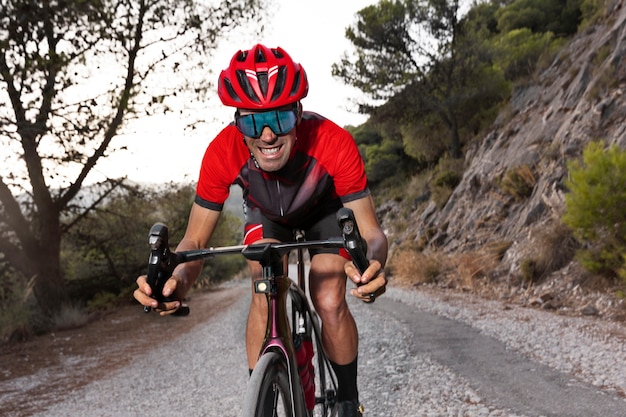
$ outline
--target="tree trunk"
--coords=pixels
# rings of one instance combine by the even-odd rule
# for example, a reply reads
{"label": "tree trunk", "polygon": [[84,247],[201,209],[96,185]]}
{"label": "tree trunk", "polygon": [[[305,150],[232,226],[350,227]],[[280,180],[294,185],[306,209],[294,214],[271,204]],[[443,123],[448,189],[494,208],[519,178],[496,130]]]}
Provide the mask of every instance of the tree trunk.
{"label": "tree trunk", "polygon": [[59,216],[51,214],[47,216],[42,216],[40,229],[41,237],[36,249],[38,253],[30,253],[29,256],[34,262],[34,271],[36,275],[34,289],[34,293],[41,310],[48,315],[54,315],[61,311],[62,307],[69,304],[69,298],[61,268],[60,261],[60,248],[61,238]]}
{"label": "tree trunk", "polygon": [[461,145],[458,130],[455,126],[450,132],[450,143],[449,150],[451,158],[456,159],[461,158],[462,155],[461,150]]}
{"label": "tree trunk", "polygon": [[456,118],[456,115],[453,109],[450,109],[448,113],[449,113],[450,127],[450,143],[449,147],[450,157],[454,159],[462,158],[461,145],[461,141],[459,136],[458,125]]}

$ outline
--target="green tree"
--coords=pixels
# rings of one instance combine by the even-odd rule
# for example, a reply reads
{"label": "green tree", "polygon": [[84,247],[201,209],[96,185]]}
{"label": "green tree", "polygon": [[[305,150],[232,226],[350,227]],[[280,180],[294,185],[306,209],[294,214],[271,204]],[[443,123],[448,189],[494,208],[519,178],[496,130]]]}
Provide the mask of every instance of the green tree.
{"label": "green tree", "polygon": [[[208,82],[193,83],[191,67],[207,73],[205,65],[213,48],[230,30],[249,20],[259,21],[259,0],[225,0],[210,3],[193,0],[96,0],[5,0],[0,10],[0,79],[3,87],[0,91],[0,145],[6,159],[0,172],[0,252],[4,263],[25,280],[34,279],[34,293],[42,310],[50,314],[57,312],[68,299],[60,262],[61,238],[68,228],[63,219],[75,217],[84,206],[73,203],[98,161],[116,151],[110,148],[111,140],[124,131],[129,118],[165,110],[172,95],[191,94],[185,99],[192,100],[201,96],[208,86]],[[106,178],[101,193],[93,201],[99,201],[123,182]],[[168,74],[167,83],[158,78],[159,74]]]}
{"label": "green tree", "polygon": [[563,222],[573,230],[576,237],[585,246],[578,254],[581,264],[592,271],[616,276],[620,275],[626,279],[626,191],[626,152],[616,145],[607,148],[603,142],[592,142],[583,151],[582,162],[575,161],[568,163],[569,177],[567,184],[569,191],[566,195],[566,212],[563,217]]}
{"label": "green tree", "polygon": [[[420,123],[422,115],[435,115],[447,130],[446,148],[452,158],[461,157],[462,144],[459,117],[468,102],[477,103],[483,101],[492,105],[493,101],[487,94],[480,81],[482,76],[489,71],[494,75],[491,63],[491,52],[483,37],[483,33],[461,20],[458,0],[382,0],[378,4],[366,7],[357,13],[357,22],[346,30],[346,36],[352,43],[355,49],[354,57],[344,56],[340,62],[333,65],[333,74],[370,95],[373,99],[386,100],[392,97],[402,105],[390,105],[395,109],[399,109],[404,105],[403,115],[394,118],[408,124]],[[499,91],[496,95],[499,101],[507,92]],[[365,109],[374,114],[377,110]],[[388,109],[381,112],[388,115]]]}

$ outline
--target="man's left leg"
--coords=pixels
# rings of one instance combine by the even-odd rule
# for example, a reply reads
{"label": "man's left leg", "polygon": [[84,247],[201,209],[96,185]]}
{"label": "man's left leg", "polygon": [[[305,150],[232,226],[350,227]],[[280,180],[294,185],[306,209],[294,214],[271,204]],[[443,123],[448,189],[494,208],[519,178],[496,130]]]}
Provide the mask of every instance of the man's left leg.
{"label": "man's left leg", "polygon": [[358,333],[356,324],[346,301],[346,277],[344,271],[344,266],[346,259],[339,255],[322,253],[314,256],[311,263],[309,283],[311,298],[322,323],[322,340],[337,377],[339,385],[338,399],[340,406],[346,409],[340,416],[360,416],[358,397],[357,379]]}

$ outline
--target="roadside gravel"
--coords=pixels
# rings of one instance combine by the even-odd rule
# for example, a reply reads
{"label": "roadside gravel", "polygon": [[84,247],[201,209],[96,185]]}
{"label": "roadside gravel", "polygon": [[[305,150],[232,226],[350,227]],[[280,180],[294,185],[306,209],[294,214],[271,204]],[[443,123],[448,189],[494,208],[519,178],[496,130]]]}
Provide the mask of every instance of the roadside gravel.
{"label": "roadside gravel", "polygon": [[[66,393],[53,404],[34,415],[39,417],[74,416],[130,417],[151,415],[224,417],[239,416],[248,375],[244,349],[244,329],[248,298],[244,297],[179,339],[161,344],[117,371],[71,392]],[[623,326],[594,319],[562,317],[543,311],[526,309],[491,301],[474,302],[469,297],[412,291],[390,288],[385,297],[410,305],[419,310],[435,313],[471,325],[487,336],[504,342],[509,348],[537,361],[605,389],[625,395],[626,391],[626,339]],[[360,329],[360,389],[367,417],[413,416],[442,417],[528,417],[495,407],[463,378],[425,354],[413,355],[410,348],[416,342],[404,323],[389,317],[382,317],[379,311],[352,299],[350,304]],[[245,281],[228,284],[247,286]]]}
{"label": "roadside gravel", "polygon": [[613,391],[626,398],[626,327],[624,323],[607,321],[594,317],[580,317],[564,316],[536,309],[527,308],[499,301],[479,300],[473,297],[457,293],[444,294],[434,291],[403,291],[393,288],[387,296],[414,306],[421,310],[435,313],[454,320],[463,322],[478,329],[484,334],[501,341],[509,348],[552,368],[572,375],[582,381],[606,390]]}

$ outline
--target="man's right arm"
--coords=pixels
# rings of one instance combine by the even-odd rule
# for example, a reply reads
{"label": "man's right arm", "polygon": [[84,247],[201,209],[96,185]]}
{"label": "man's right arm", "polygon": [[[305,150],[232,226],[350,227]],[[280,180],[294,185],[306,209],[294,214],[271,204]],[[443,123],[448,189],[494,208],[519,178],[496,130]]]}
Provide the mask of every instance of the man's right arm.
{"label": "man's right arm", "polygon": [[[185,234],[176,248],[176,251],[182,251],[206,248],[209,240],[215,230],[221,212],[205,208],[195,203],[194,203],[191,210]],[[203,260],[198,260],[179,265],[174,271],[173,276],[179,281],[178,286],[184,296],[195,282],[201,273],[203,264]]]}
{"label": "man's right arm", "polygon": [[[134,291],[134,296],[141,304],[158,310],[162,316],[174,313],[181,305],[183,299],[202,271],[203,261],[199,260],[179,265],[174,271],[172,276],[165,284],[163,288],[163,296],[172,298],[174,301],[157,304],[155,299],[151,298],[151,287],[147,284],[145,275],[140,276],[137,280],[138,289]],[[184,236],[178,245],[175,251],[181,251],[205,248],[216,227],[220,215],[220,211],[211,210],[194,203],[190,213],[186,231]]]}

